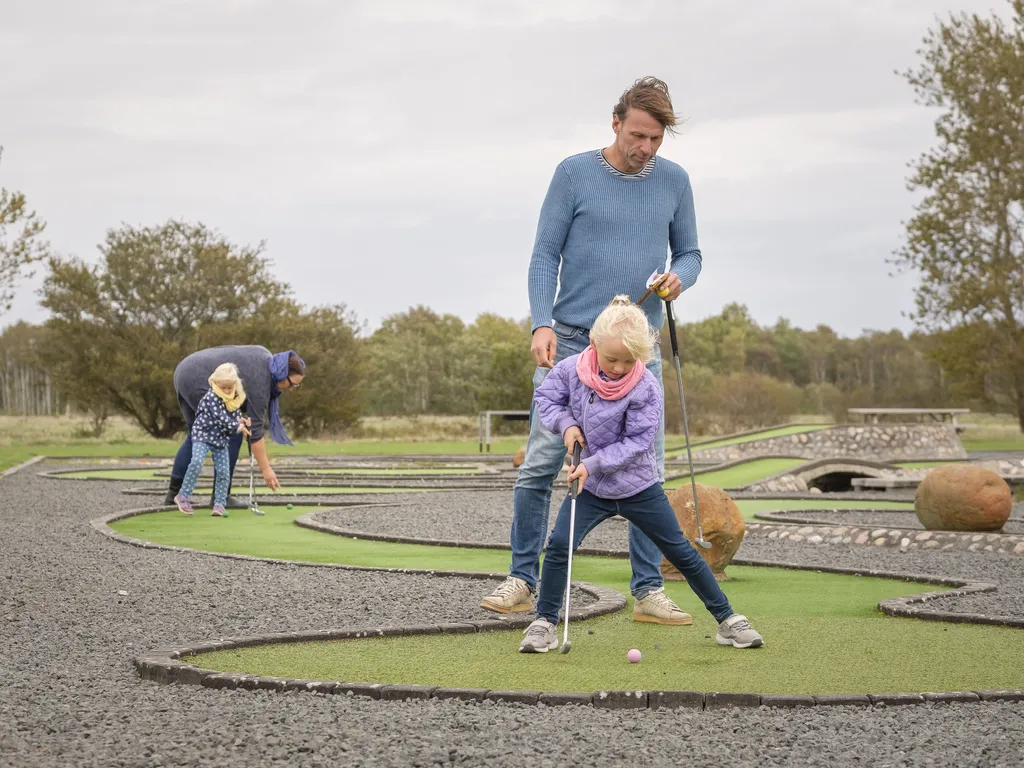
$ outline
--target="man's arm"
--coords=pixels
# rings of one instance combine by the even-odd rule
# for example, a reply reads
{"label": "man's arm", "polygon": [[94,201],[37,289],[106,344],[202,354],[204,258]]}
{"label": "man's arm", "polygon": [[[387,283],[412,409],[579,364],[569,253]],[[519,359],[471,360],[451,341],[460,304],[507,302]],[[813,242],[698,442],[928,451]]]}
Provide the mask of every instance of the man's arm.
{"label": "man's arm", "polygon": [[540,327],[550,327],[552,323],[552,314],[556,291],[561,255],[574,215],[574,199],[571,182],[564,168],[560,165],[555,171],[541,209],[536,236],[528,273],[528,287],[533,331]]}
{"label": "man's arm", "polygon": [[678,294],[668,296],[668,300],[673,300],[681,293],[694,285],[702,268],[702,255],[699,249],[692,187],[688,175],[675,213],[669,227],[669,240],[671,251],[670,271],[679,278]]}

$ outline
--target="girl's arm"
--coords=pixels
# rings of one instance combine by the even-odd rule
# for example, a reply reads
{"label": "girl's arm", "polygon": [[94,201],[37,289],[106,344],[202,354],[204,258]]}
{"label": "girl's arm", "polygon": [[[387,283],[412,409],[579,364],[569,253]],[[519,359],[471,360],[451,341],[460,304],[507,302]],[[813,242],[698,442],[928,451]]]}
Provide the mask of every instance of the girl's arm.
{"label": "girl's arm", "polygon": [[661,392],[656,383],[649,383],[644,392],[633,396],[625,413],[625,424],[622,438],[582,460],[589,474],[614,472],[651,447],[658,431],[661,413]]}
{"label": "girl's arm", "polygon": [[534,396],[537,416],[548,430],[562,436],[569,427],[579,425],[571,410],[570,397],[570,386],[572,377],[575,373],[575,356],[563,360],[554,367],[537,389]]}

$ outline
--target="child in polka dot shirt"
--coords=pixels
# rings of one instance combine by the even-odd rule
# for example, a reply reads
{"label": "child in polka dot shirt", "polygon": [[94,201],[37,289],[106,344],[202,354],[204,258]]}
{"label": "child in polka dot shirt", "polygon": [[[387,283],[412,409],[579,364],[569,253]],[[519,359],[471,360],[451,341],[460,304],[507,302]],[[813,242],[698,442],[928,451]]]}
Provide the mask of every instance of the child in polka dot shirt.
{"label": "child in polka dot shirt", "polygon": [[227,517],[226,508],[229,471],[228,443],[234,433],[241,432],[247,436],[251,434],[248,428],[251,424],[250,419],[242,416],[241,408],[246,398],[245,391],[236,366],[229,362],[217,367],[208,380],[211,389],[200,399],[191,431],[192,445],[192,457],[179,493],[174,499],[179,510],[186,515],[194,514],[191,497],[199,478],[207,452],[212,453],[215,469],[214,503],[211,515]]}

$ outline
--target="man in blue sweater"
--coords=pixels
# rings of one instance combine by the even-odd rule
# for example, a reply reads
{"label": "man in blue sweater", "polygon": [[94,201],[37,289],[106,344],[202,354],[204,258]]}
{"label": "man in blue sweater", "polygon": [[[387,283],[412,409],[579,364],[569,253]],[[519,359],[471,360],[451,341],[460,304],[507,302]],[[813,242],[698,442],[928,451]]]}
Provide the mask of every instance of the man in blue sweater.
{"label": "man in blue sweater", "polygon": [[[656,156],[666,132],[672,132],[677,121],[665,82],[647,76],[625,91],[612,113],[613,144],[564,159],[556,168],[541,210],[528,280],[533,332],[531,352],[537,364],[533,385],[536,389],[556,362],[586,349],[593,320],[617,293],[640,298],[653,271],[664,272],[670,254],[669,274],[658,293],[670,301],[695,283],[703,264],[697,238],[693,197],[688,175],[678,164]],[[480,603],[483,608],[502,613],[529,612],[538,581],[540,555],[548,528],[551,492],[566,456],[562,436],[548,432],[531,412],[531,432],[514,491],[514,514],[511,532],[512,562],[508,579]],[[633,620],[672,625],[690,624],[693,620],[665,595],[660,567],[662,555],[650,539],[630,523],[629,542],[632,569],[631,592],[635,599]],[[642,306],[654,328],[660,328],[664,321],[661,301],[648,301]],[[664,481],[664,411],[656,443],[659,480]],[[661,360],[647,364],[661,382]]]}

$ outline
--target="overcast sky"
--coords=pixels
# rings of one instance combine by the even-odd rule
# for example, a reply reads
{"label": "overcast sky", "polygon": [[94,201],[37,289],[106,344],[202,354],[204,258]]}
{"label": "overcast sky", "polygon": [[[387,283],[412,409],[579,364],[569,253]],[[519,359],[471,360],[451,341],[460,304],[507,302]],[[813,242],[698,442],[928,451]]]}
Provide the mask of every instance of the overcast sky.
{"label": "overcast sky", "polygon": [[[616,0],[329,0],[0,1],[0,186],[21,190],[48,224],[48,238],[59,252],[95,260],[106,229],[124,224],[155,225],[174,217],[204,222],[240,245],[266,240],[274,271],[304,304],[346,303],[372,330],[384,316],[419,304],[472,321],[481,311],[519,318],[528,316],[526,277],[538,212],[554,167],[565,156],[611,143],[610,111],[622,90],[643,74],[666,79],[685,125],[660,151],[690,171],[705,267],[696,285],[676,303],[684,322],[716,314],[729,302],[743,302],[763,326],[783,316],[805,329],[824,322],[848,337],[868,329],[911,328],[913,276],[891,277],[886,259],[898,245],[915,197],[906,189],[907,163],[933,144],[935,111],[915,104],[913,90],[894,72],[915,65],[923,34],[950,11],[1006,12],[998,0],[813,0],[620,2]],[[11,314],[0,321],[42,321],[36,281],[24,284]]]}

